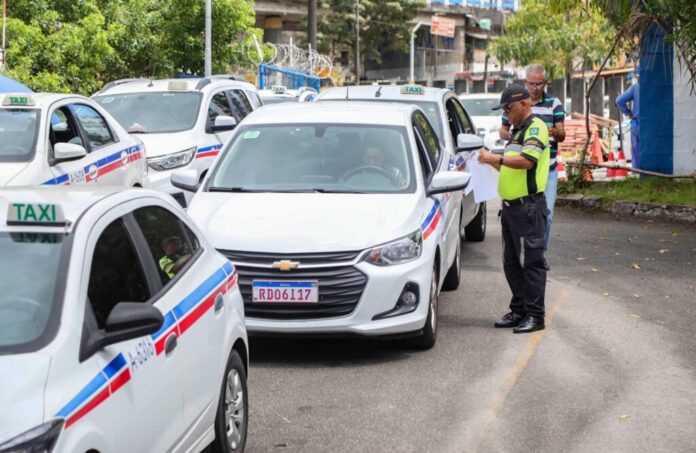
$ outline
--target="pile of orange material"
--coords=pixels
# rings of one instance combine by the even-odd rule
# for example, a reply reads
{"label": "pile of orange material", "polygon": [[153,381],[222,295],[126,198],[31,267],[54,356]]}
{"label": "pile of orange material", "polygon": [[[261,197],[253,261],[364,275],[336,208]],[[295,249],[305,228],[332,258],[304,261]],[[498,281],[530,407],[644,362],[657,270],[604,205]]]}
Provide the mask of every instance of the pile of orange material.
{"label": "pile of orange material", "polygon": [[[559,144],[559,151],[565,158],[574,157],[578,151],[581,151],[584,146],[587,136],[585,121],[580,119],[565,120],[565,131],[566,133],[565,140]],[[590,124],[591,135],[593,135],[599,130],[595,124]],[[590,150],[592,144],[590,142]]]}

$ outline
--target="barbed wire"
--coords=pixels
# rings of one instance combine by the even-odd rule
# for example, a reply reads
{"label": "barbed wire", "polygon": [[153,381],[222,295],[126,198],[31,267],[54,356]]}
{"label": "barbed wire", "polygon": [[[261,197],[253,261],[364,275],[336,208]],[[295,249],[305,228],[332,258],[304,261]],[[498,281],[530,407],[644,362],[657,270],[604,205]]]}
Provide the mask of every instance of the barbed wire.
{"label": "barbed wire", "polygon": [[328,78],[333,70],[333,63],[330,57],[322,54],[313,49],[304,49],[291,44],[278,44],[268,43],[260,44],[256,40],[252,43],[247,45],[245,53],[249,61],[253,64],[270,64],[315,75],[321,78]]}

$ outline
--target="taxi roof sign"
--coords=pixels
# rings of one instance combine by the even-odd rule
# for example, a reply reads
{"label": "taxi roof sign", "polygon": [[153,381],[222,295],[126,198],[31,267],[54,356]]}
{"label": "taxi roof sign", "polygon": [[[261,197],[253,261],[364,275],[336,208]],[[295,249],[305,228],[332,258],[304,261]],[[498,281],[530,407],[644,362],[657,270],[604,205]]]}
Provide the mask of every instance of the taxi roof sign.
{"label": "taxi roof sign", "polygon": [[168,82],[168,90],[173,91],[184,91],[188,89],[188,85],[186,81],[184,80],[173,80]]}
{"label": "taxi roof sign", "polygon": [[32,106],[37,105],[33,97],[26,94],[9,94],[4,97],[2,105],[5,106]]}
{"label": "taxi roof sign", "polygon": [[287,88],[285,86],[281,85],[273,85],[271,88],[272,93],[275,94],[284,94],[287,92]]}
{"label": "taxi roof sign", "polygon": [[419,85],[403,85],[400,90],[401,94],[423,95],[425,94],[425,91],[423,87]]}
{"label": "taxi roof sign", "polygon": [[10,203],[7,215],[7,226],[29,225],[52,226],[66,226],[67,224],[63,211],[60,205],[53,204],[29,203]]}

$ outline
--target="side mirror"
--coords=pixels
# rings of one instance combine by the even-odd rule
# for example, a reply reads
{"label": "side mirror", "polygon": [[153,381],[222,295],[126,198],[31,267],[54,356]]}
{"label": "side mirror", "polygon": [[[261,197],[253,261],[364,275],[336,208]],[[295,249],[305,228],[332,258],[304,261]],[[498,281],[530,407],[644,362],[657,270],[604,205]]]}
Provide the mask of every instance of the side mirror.
{"label": "side mirror", "polygon": [[64,132],[68,130],[68,124],[65,122],[59,122],[51,125],[51,129],[55,132]]}
{"label": "side mirror", "polygon": [[163,314],[158,309],[149,303],[125,302],[119,302],[112,310],[107,319],[105,329],[92,332],[88,339],[81,345],[80,356],[80,362],[86,359],[96,352],[111,344],[118,343],[152,334],[160,330],[164,322]]}
{"label": "side mirror", "polygon": [[230,116],[220,115],[215,118],[212,128],[211,128],[213,132],[219,132],[233,130],[237,125],[236,119]]}
{"label": "side mirror", "polygon": [[442,193],[458,191],[465,189],[469,182],[470,178],[470,174],[466,172],[456,171],[443,171],[436,174],[432,179],[427,191],[428,196]]}
{"label": "side mirror", "polygon": [[470,134],[459,134],[457,137],[457,143],[456,152],[473,151],[480,149],[484,147],[484,142],[483,138],[476,135]]}
{"label": "side mirror", "polygon": [[180,170],[172,172],[170,178],[171,182],[173,186],[186,191],[192,192],[196,192],[200,187],[200,176],[198,170],[192,169],[187,169],[185,170]]}
{"label": "side mirror", "polygon": [[56,162],[79,159],[87,155],[86,149],[82,145],[69,143],[62,143],[56,143],[54,147],[54,158]]}

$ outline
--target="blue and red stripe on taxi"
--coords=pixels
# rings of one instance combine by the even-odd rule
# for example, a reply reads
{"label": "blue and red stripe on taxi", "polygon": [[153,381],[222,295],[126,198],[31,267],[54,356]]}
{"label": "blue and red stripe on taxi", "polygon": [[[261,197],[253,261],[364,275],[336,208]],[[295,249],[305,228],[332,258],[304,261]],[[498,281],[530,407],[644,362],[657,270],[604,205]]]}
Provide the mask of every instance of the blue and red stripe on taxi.
{"label": "blue and red stripe on taxi", "polygon": [[195,157],[196,159],[208,157],[214,157],[218,155],[222,147],[222,143],[214,145],[197,149],[196,155]]}
{"label": "blue and red stripe on taxi", "polygon": [[[151,338],[162,336],[162,342],[155,342],[157,356],[163,351],[164,341],[172,331],[170,328],[165,336],[160,333],[165,331],[168,320],[173,321],[177,336],[181,335],[197,321],[213,304],[218,294],[224,294],[235,286],[237,282],[237,274],[232,263],[226,263],[175,307],[165,315],[165,325]],[[120,353],[93,378],[78,394],[59,410],[56,416],[66,418],[65,429],[71,426],[98,406],[131,380],[131,372],[124,355]],[[203,297],[209,292],[208,297]],[[200,300],[194,298],[199,296]]]}
{"label": "blue and red stripe on taxi", "polygon": [[[90,182],[97,178],[105,175],[115,170],[140,159],[144,157],[143,147],[139,144],[131,147],[121,150],[89,164],[83,167],[86,182]],[[45,181],[42,185],[59,185],[70,184],[70,175],[66,173]],[[94,165],[96,165],[98,172],[96,177],[90,177],[90,168]],[[126,153],[127,159],[123,159],[123,153]]]}
{"label": "blue and red stripe on taxi", "polygon": [[442,211],[439,200],[435,200],[435,201],[430,211],[421,225],[421,229],[423,238],[424,241],[431,235],[436,228],[442,216]]}
{"label": "blue and red stripe on taxi", "polygon": [[164,322],[161,328],[151,336],[154,342],[156,354],[159,355],[163,352],[166,340],[171,335],[181,336],[214,305],[215,300],[219,295],[223,295],[237,283],[237,276],[234,267],[231,263],[227,263],[219,269],[171,310],[164,315]]}

